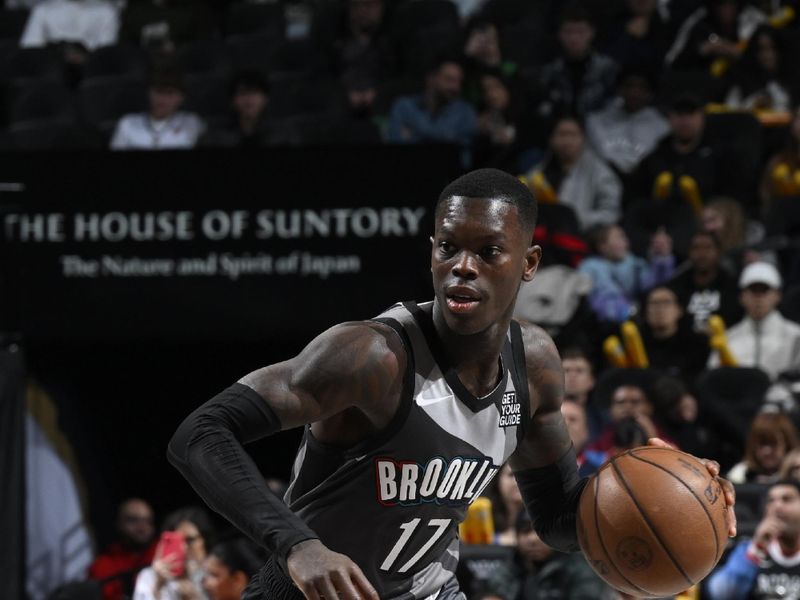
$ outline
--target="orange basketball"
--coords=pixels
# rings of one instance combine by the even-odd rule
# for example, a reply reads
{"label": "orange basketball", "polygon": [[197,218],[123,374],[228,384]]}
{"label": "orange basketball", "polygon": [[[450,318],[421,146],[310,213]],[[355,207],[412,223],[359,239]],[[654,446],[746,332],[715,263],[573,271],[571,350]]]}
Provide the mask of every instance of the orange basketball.
{"label": "orange basketball", "polygon": [[718,481],[710,476],[705,466],[691,455],[672,449],[653,447],[640,447],[628,451],[607,462],[588,483],[580,499],[577,522],[580,545],[590,565],[610,585],[635,597],[668,596],[681,592],[704,578],[717,564],[726,546],[728,525],[722,488]]}

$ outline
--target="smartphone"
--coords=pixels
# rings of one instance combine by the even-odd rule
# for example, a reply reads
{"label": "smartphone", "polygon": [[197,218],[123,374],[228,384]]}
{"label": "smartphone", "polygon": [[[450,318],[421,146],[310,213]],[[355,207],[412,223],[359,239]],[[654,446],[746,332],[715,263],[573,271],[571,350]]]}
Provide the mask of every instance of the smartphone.
{"label": "smartphone", "polygon": [[185,574],[186,552],[186,543],[183,533],[172,531],[166,531],[161,534],[159,539],[155,555],[163,559],[168,559],[171,566],[170,572],[173,577],[180,577]]}

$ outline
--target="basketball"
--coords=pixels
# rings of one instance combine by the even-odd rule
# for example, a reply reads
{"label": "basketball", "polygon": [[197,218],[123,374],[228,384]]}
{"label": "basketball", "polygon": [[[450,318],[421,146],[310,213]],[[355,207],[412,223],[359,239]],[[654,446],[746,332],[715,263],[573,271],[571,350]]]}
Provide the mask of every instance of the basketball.
{"label": "basketball", "polygon": [[655,447],[640,447],[625,452],[607,462],[588,483],[580,498],[577,522],[580,545],[589,563],[598,575],[614,588],[637,597],[669,596],[683,591],[704,578],[717,564],[726,546],[728,526],[726,506],[721,485],[698,459],[677,450]]}

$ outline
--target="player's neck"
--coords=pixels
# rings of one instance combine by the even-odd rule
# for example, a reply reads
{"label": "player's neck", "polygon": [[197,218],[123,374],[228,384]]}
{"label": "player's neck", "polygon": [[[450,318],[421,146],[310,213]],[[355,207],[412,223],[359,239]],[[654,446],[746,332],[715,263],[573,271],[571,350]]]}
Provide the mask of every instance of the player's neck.
{"label": "player's neck", "polygon": [[433,315],[433,323],[447,359],[458,374],[462,384],[475,396],[480,397],[491,392],[496,386],[502,374],[499,368],[501,351],[505,341],[511,317],[498,319],[493,326],[481,332],[470,335],[459,335],[448,327],[442,314],[434,306]]}

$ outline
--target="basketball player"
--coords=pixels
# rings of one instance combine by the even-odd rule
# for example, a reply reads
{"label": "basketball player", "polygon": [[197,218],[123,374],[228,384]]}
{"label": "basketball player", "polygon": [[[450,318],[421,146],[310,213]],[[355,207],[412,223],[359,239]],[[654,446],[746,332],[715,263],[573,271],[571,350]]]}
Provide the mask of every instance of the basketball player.
{"label": "basketball player", "polygon": [[[444,188],[436,207],[431,259],[435,300],[420,305],[410,302],[395,305],[373,320],[340,324],[318,336],[295,358],[254,371],[195,411],[182,424],[169,444],[169,457],[208,504],[273,553],[273,558],[251,582],[244,599],[463,599],[454,575],[458,556],[457,526],[471,500],[478,496],[505,461],[510,461],[537,532],[546,543],[561,551],[577,551],[576,506],[585,482],[577,476],[575,453],[560,411],[563,388],[561,361],[552,340],[539,328],[510,319],[521,282],[533,280],[542,250],[531,243],[538,208],[526,186],[502,171],[486,169],[468,173]],[[270,492],[242,445],[275,432],[305,424],[305,434],[293,467],[285,504]],[[726,484],[726,503],[733,504],[732,487]],[[718,464],[708,462],[710,473],[718,475]]]}

